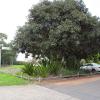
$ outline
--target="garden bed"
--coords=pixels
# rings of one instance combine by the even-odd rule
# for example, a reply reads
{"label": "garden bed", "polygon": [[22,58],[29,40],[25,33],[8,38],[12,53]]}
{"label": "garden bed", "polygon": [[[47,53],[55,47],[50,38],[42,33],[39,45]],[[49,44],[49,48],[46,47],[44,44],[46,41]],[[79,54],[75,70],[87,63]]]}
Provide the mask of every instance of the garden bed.
{"label": "garden bed", "polygon": [[51,76],[53,75],[44,78],[40,77],[36,77],[30,76],[26,74],[24,74],[21,72],[21,68],[25,67],[22,65],[16,65],[12,66],[3,68],[0,68],[0,72],[3,73],[10,74],[15,76],[19,78],[21,78],[27,80],[40,82],[43,81],[56,80],[60,80],[58,79],[63,80],[73,79],[81,77],[89,77],[95,75],[100,75],[100,73],[98,72],[93,73],[89,73],[81,71],[80,72],[73,70],[66,70],[66,73],[63,75]]}

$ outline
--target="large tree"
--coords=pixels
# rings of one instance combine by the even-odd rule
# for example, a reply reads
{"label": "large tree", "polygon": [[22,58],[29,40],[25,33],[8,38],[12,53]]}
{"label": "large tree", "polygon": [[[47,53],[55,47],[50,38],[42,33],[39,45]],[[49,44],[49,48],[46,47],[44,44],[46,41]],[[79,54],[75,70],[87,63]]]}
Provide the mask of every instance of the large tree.
{"label": "large tree", "polygon": [[[52,55],[54,59],[55,58],[62,60],[62,59],[65,60],[72,56],[76,57],[78,59],[84,58],[93,53],[95,53],[99,51],[100,44],[97,41],[97,37],[95,37],[100,35],[98,34],[97,36],[97,25],[99,22],[97,17],[93,16],[89,13],[87,8],[82,0],[58,0],[50,1],[44,0],[46,1],[41,2],[30,9],[30,14],[29,12],[28,20],[25,24],[25,25],[19,28],[16,35],[15,42],[18,48],[21,48],[21,51],[27,50],[25,51],[33,53],[33,55],[38,54],[44,55],[48,57],[49,59]],[[94,44],[94,42],[98,43],[98,45]]]}

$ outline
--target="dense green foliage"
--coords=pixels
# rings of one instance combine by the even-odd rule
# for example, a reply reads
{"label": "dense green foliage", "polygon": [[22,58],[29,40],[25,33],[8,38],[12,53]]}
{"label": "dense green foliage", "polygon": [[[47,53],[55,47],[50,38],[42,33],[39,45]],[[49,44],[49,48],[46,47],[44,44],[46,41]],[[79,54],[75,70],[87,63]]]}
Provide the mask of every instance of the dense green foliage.
{"label": "dense green foliage", "polygon": [[50,75],[56,76],[54,75],[59,75],[60,69],[61,67],[57,61],[52,61],[54,62],[49,61],[51,62],[45,62],[46,64],[45,66],[43,63],[40,65],[36,65],[38,66],[31,64],[33,63],[28,63],[24,65],[26,66],[22,68],[22,72],[29,75],[29,76],[40,77],[46,77]]}
{"label": "dense green foliage", "polygon": [[3,33],[0,33],[0,47],[2,45],[6,45],[5,39],[6,40],[7,39],[7,35]]}
{"label": "dense green foliage", "polygon": [[22,72],[25,73],[26,73],[30,76],[34,75],[33,74],[34,69],[33,68],[33,64],[27,63],[29,64],[25,64],[25,67],[22,68]]}
{"label": "dense green foliage", "polygon": [[95,62],[96,63],[100,63],[100,53],[98,53],[93,55],[92,55],[88,57],[87,57],[86,61],[87,63],[91,63]]}
{"label": "dense green foliage", "polygon": [[23,52],[25,51],[33,53],[33,55],[40,55],[48,57],[49,59],[53,58],[57,60],[62,64],[65,66],[70,67],[75,67],[75,68],[79,66],[79,60],[83,58],[87,58],[89,56],[98,53],[96,52],[100,52],[100,41],[99,37],[100,37],[99,33],[100,27],[99,29],[100,23],[98,19],[96,16],[92,16],[88,11],[88,10],[82,0],[58,0],[50,1],[44,0],[46,1],[41,2],[30,9],[30,14],[29,12],[28,20],[23,27],[19,27],[15,40],[15,47],[21,48],[20,49],[20,51]]}
{"label": "dense green foliage", "polygon": [[53,58],[49,60],[43,59],[41,63],[40,64],[46,68],[48,72],[49,75],[58,75],[59,74],[62,67],[63,67],[61,63],[61,61],[60,63],[57,59],[53,59]]}

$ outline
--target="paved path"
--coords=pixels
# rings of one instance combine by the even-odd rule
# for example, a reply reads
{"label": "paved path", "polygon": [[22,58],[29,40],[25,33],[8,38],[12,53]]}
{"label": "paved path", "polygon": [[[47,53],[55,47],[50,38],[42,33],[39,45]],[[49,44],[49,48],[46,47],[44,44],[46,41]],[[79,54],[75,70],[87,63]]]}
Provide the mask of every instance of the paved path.
{"label": "paved path", "polygon": [[34,85],[28,85],[24,86],[6,86],[0,87],[0,100],[80,100],[75,98],[74,98],[68,95],[61,93],[58,92],[50,89],[45,88],[40,86]]}
{"label": "paved path", "polygon": [[61,82],[59,82],[52,84],[46,85],[46,87],[51,88],[49,89],[55,90],[61,93],[68,94],[72,96],[80,99],[81,100],[100,100],[100,75],[99,77],[89,78],[83,79],[73,80]]}

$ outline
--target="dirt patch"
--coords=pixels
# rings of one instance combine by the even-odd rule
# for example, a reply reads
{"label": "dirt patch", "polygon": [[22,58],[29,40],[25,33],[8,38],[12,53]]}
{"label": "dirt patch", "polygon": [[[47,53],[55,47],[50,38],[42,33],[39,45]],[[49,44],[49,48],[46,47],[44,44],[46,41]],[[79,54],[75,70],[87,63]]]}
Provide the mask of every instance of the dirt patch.
{"label": "dirt patch", "polygon": [[95,75],[93,76],[83,77],[79,77],[67,79],[68,78],[60,79],[50,80],[46,80],[41,82],[40,85],[70,85],[70,86],[82,84],[94,81],[99,80],[100,80],[100,75]]}

